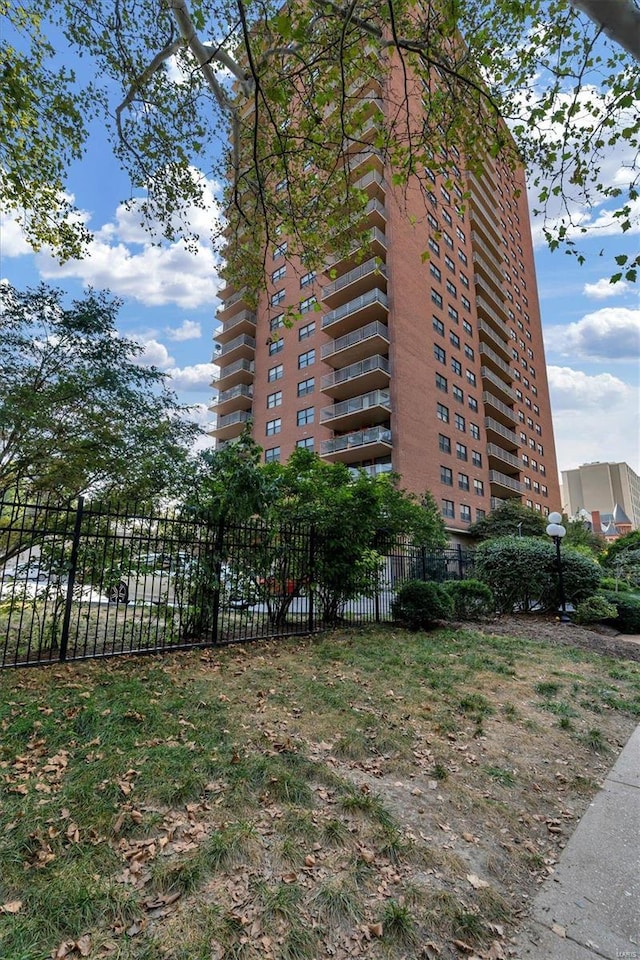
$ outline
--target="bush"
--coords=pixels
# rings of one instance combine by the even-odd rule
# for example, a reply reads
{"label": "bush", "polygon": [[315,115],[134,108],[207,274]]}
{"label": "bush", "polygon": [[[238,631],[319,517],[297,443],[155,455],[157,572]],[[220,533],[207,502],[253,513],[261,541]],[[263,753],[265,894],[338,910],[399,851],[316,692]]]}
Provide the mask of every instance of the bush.
{"label": "bush", "polygon": [[453,605],[454,616],[461,620],[472,620],[491,615],[495,610],[495,601],[492,592],[488,586],[475,579],[450,581],[445,585],[445,589],[451,598]]}
{"label": "bush", "polygon": [[602,595],[594,595],[579,603],[576,610],[574,620],[579,624],[587,624],[616,618],[618,614],[618,608]]}
{"label": "bush", "polygon": [[435,583],[416,580],[410,580],[401,586],[392,604],[392,614],[394,618],[405,624],[411,629],[429,629],[436,621],[441,620],[451,619],[453,615],[453,603],[445,587]]}
{"label": "bush", "polygon": [[604,577],[601,579],[600,588],[603,590],[608,590],[616,592],[629,592],[631,589],[630,585],[624,580],[617,580],[613,577]]}
{"label": "bush", "polygon": [[[474,572],[476,577],[493,591],[497,608],[501,612],[557,609],[559,602],[558,578],[555,546],[551,542],[535,537],[502,537],[479,544],[476,552]],[[601,573],[600,567],[594,561],[571,550],[564,549],[561,554],[565,598],[567,602],[574,604],[594,594],[600,583]]]}
{"label": "bush", "polygon": [[608,601],[617,608],[617,616],[610,621],[620,632],[628,634],[640,634],[640,595],[629,593],[617,594],[610,591],[603,591],[601,595]]}

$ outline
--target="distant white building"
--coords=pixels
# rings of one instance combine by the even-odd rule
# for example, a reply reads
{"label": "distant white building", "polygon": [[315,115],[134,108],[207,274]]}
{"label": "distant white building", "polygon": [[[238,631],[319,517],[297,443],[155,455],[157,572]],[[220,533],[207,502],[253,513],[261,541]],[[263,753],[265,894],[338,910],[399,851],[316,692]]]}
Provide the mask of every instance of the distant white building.
{"label": "distant white building", "polygon": [[582,516],[592,524],[594,530],[610,539],[640,528],[640,477],[625,463],[602,463],[596,462],[583,465],[576,469],[562,472],[562,501],[565,512],[571,517]]}

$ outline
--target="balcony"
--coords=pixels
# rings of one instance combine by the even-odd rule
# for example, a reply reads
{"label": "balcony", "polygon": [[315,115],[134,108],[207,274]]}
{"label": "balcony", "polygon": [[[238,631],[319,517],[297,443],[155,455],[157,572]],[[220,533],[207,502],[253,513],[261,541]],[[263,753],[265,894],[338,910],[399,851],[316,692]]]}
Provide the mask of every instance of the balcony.
{"label": "balcony", "polygon": [[[478,328],[480,332],[481,340],[487,338],[491,341],[492,346],[497,350],[500,351],[502,356],[508,358],[508,360],[512,360],[510,341],[496,331],[483,320],[479,318],[478,323]],[[481,350],[483,345],[481,341]]]}
{"label": "balcony", "polygon": [[385,229],[387,218],[387,214],[385,206],[379,199],[373,197],[366,205],[363,214],[363,226],[371,228],[376,227],[381,230]]}
{"label": "balcony", "polygon": [[386,320],[388,313],[388,305],[386,293],[376,287],[359,296],[352,299],[324,315],[322,322],[322,329],[334,335],[338,335],[351,331],[356,325],[377,320]]}
{"label": "balcony", "polygon": [[255,355],[256,342],[254,338],[245,334],[242,334],[224,345],[215,359],[219,364],[228,363],[242,358],[249,359],[253,359]]}
{"label": "balcony", "polygon": [[359,461],[364,457],[368,459],[374,459],[378,457],[388,455],[392,448],[391,432],[387,427],[380,426],[354,432],[322,442],[320,456],[346,463],[354,463]]}
{"label": "balcony", "polygon": [[481,368],[481,375],[484,380],[489,382],[493,386],[495,390],[499,391],[503,398],[506,398],[507,402],[515,402],[516,398],[515,393],[509,384],[491,371],[487,367],[483,366]]}
{"label": "balcony", "polygon": [[[370,259],[344,274],[322,289],[322,301],[331,307],[335,300],[344,299],[345,294],[351,298],[361,296],[368,293],[374,281],[380,281],[386,285],[386,266],[380,263],[379,259],[374,257]],[[325,327],[326,323],[322,322]]]}
{"label": "balcony", "polygon": [[387,240],[384,231],[374,226],[365,236],[364,243],[356,243],[345,253],[329,255],[326,260],[327,270],[338,263],[342,263],[344,267],[354,266],[358,264],[362,261],[362,254],[366,251],[367,254],[383,259],[385,258],[387,249]]}
{"label": "balcony", "polygon": [[333,367],[342,367],[387,350],[389,343],[388,327],[379,321],[375,321],[350,333],[329,342],[322,347],[322,360]]}
{"label": "balcony", "polygon": [[487,455],[490,460],[497,460],[504,464],[506,464],[514,470],[518,472],[522,469],[522,464],[520,458],[511,453],[508,452],[498,445],[489,442],[486,449]]}
{"label": "balcony", "polygon": [[249,384],[253,383],[254,375],[254,364],[253,360],[240,359],[221,368],[216,378],[214,378],[214,383],[220,391],[225,391],[238,384]]}
{"label": "balcony", "polygon": [[507,425],[515,424],[518,420],[514,410],[501,401],[491,393],[484,391],[482,394],[482,400],[485,406],[491,406],[496,413],[499,422],[506,422]]}
{"label": "balcony", "polygon": [[365,425],[371,425],[388,421],[391,409],[390,395],[388,390],[376,390],[369,393],[345,400],[323,409],[320,415],[320,422],[329,426],[336,430],[354,430]]}
{"label": "balcony", "polygon": [[498,249],[502,249],[503,239],[501,229],[494,206],[495,202],[495,196],[488,196],[488,191],[471,173],[469,177],[471,194],[469,208],[470,216],[474,230],[488,241],[489,246]]}
{"label": "balcony", "polygon": [[496,270],[482,252],[475,251],[472,256],[473,262],[477,271],[475,279],[476,285],[478,285],[478,277],[481,275],[493,292],[493,296],[497,296],[500,302],[504,301],[503,284],[503,275],[501,270]]}
{"label": "balcony", "polygon": [[503,373],[506,374],[511,382],[513,378],[510,364],[506,362],[485,343],[481,342],[480,345],[480,353],[485,360],[491,363]]}
{"label": "balcony", "polygon": [[235,313],[243,306],[248,309],[249,305],[247,298],[248,294],[247,288],[243,288],[235,293],[221,304],[216,313],[217,317],[222,320],[226,320]]}
{"label": "balcony", "polygon": [[250,410],[247,411],[243,410],[219,417],[215,428],[211,433],[217,440],[227,440],[239,436],[242,431],[243,426],[252,419],[252,414]]}
{"label": "balcony", "polygon": [[480,313],[501,335],[507,342],[510,338],[508,327],[505,322],[482,296],[476,295],[476,307],[480,317]]}
{"label": "balcony", "polygon": [[490,308],[497,313],[499,319],[506,323],[508,316],[504,294],[500,285],[500,292],[496,292],[493,286],[486,282],[479,274],[475,274],[474,279],[477,295],[481,294],[486,297]]}
{"label": "balcony", "polygon": [[376,169],[383,173],[384,165],[384,159],[380,150],[371,147],[361,150],[360,152],[352,154],[345,158],[347,168],[351,173],[366,165],[372,169]]}
{"label": "balcony", "polygon": [[234,315],[224,323],[222,327],[215,332],[214,338],[218,343],[223,344],[229,341],[235,336],[243,333],[251,335],[255,335],[256,325],[256,313],[246,309]]}
{"label": "balcony", "polygon": [[252,405],[253,391],[253,384],[237,384],[237,385],[220,392],[213,402],[211,408],[220,416],[239,409],[250,409]]}
{"label": "balcony", "polygon": [[500,495],[505,490],[506,496],[521,495],[523,491],[523,483],[495,470],[489,470],[489,480],[491,487],[491,491],[492,495]]}
{"label": "balcony", "polygon": [[322,392],[337,399],[353,396],[354,394],[384,388],[390,383],[390,370],[388,358],[377,355],[336,370],[332,373],[322,377],[321,388]]}
{"label": "balcony", "polygon": [[354,189],[366,191],[370,197],[377,196],[379,200],[384,200],[386,193],[387,185],[383,175],[379,170],[371,170],[358,179],[353,185]]}
{"label": "balcony", "polygon": [[516,450],[520,447],[520,441],[518,435],[513,431],[509,429],[491,417],[485,417],[485,428],[488,433],[492,433],[504,441],[510,446]]}
{"label": "balcony", "polygon": [[495,273],[501,277],[503,276],[503,263],[500,248],[495,249],[486,244],[478,234],[472,231],[471,235],[473,250],[481,250],[486,260]]}

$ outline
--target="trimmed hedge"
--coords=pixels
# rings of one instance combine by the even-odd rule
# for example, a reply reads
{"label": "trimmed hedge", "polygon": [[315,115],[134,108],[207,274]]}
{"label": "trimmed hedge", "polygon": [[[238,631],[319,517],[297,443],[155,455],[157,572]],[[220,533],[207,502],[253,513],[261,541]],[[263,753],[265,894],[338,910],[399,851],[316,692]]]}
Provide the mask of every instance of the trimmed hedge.
{"label": "trimmed hedge", "polygon": [[622,633],[631,634],[640,634],[640,598],[637,594],[623,593],[622,594],[609,591],[602,591],[601,595],[608,601],[617,608],[617,616],[608,621]]}
{"label": "trimmed hedge", "polygon": [[393,617],[413,630],[431,628],[436,621],[451,619],[453,615],[453,603],[445,587],[436,583],[417,580],[411,580],[403,584],[398,591],[391,608]]}
{"label": "trimmed hedge", "polygon": [[489,616],[495,612],[495,600],[491,589],[485,584],[476,579],[453,581],[448,582],[443,586],[451,598],[455,617],[461,620],[473,620]]}
{"label": "trimmed hedge", "polygon": [[575,614],[574,619],[578,624],[587,624],[599,622],[616,618],[618,614],[618,610],[616,605],[611,602],[600,593],[586,599],[578,604]]}

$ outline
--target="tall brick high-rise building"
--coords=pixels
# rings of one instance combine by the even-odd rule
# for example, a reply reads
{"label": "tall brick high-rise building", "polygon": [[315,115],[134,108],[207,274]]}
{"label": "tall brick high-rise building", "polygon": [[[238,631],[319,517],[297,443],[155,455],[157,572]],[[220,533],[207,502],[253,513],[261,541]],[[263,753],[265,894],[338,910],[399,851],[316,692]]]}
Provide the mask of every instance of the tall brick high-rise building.
{"label": "tall brick high-rise building", "polygon": [[[310,273],[288,256],[286,237],[269,251],[266,290],[254,312],[243,299],[243,292],[229,285],[222,290],[215,341],[219,345],[215,436],[219,445],[234,440],[250,419],[254,438],[264,449],[265,460],[286,460],[296,446],[314,450],[322,457],[375,473],[393,470],[402,476],[402,486],[418,494],[430,490],[440,506],[449,531],[461,533],[503,499],[516,497],[543,514],[561,507],[545,361],[523,171],[489,159],[480,175],[466,172],[463,157],[453,148],[454,184],[433,173],[426,205],[423,191],[401,191],[391,186],[380,156],[360,143],[349,159],[352,181],[367,192],[368,246],[326,263],[326,272]],[[383,104],[384,90],[368,81],[366,95],[372,102],[372,119]],[[285,311],[292,306],[303,316],[291,329],[283,325]]]}

